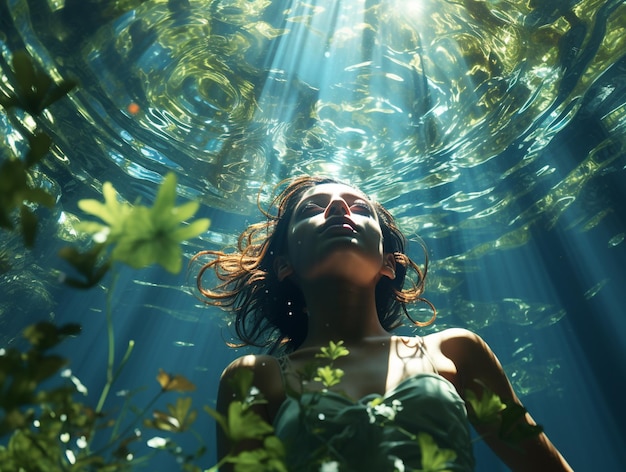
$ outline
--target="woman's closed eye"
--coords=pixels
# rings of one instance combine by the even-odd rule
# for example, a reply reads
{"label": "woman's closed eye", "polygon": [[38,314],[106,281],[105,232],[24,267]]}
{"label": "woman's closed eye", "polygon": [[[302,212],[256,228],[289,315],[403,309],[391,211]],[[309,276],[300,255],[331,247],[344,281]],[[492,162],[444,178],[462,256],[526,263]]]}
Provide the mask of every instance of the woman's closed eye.
{"label": "woman's closed eye", "polygon": [[302,206],[298,211],[298,214],[301,215],[311,214],[323,212],[325,208],[316,203],[312,202],[308,202]]}
{"label": "woman's closed eye", "polygon": [[369,204],[366,202],[362,200],[355,200],[350,207],[350,211],[355,213],[364,214],[371,214],[372,210]]}
{"label": "woman's closed eye", "polygon": [[[313,201],[310,201],[303,204],[302,207],[297,210],[297,214],[302,216],[318,214],[319,213],[324,212],[327,206],[322,203],[317,202]],[[371,207],[365,200],[357,199],[350,203],[349,208],[350,212],[359,214],[368,215],[372,214],[373,211]]]}

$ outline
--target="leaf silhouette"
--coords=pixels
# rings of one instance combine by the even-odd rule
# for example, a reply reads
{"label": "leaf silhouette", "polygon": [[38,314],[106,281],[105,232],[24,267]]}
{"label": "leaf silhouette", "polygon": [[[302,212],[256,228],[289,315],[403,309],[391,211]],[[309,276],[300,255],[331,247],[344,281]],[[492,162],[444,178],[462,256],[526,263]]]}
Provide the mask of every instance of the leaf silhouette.
{"label": "leaf silhouette", "polygon": [[173,376],[167,373],[163,369],[159,369],[159,372],[157,376],[157,380],[161,386],[164,391],[171,391],[186,392],[193,391],[197,388],[193,383],[181,375],[177,374]]}

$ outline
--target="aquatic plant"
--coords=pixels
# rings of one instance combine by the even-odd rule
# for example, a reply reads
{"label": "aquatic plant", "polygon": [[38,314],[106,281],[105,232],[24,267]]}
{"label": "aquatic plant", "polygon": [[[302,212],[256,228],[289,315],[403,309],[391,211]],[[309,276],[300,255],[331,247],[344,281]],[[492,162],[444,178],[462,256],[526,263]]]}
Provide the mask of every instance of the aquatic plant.
{"label": "aquatic plant", "polygon": [[[34,244],[37,230],[38,218],[34,210],[40,205],[50,208],[55,205],[55,198],[44,189],[33,185],[33,170],[48,153],[53,141],[48,134],[40,130],[40,126],[33,130],[23,125],[21,120],[13,115],[12,123],[28,141],[28,150],[24,156],[12,155],[0,164],[0,228],[7,230],[14,230],[14,213],[19,210],[20,231],[26,246],[30,248]],[[40,69],[26,51],[16,51],[11,62],[13,73],[8,84],[10,88],[8,92],[0,86],[0,106],[8,112],[17,108],[28,115],[37,123],[37,117],[48,107],[68,94],[78,84],[72,80],[65,80],[55,83],[46,72]]]}
{"label": "aquatic plant", "polygon": [[[25,353],[13,348],[0,351],[0,406],[3,414],[0,418],[0,436],[11,434],[7,447],[0,446],[0,471],[80,471],[97,470],[102,471],[127,470],[138,463],[147,461],[148,456],[134,457],[128,446],[142,438],[136,431],[137,422],[148,413],[156,401],[166,392],[187,392],[196,389],[193,384],[180,375],[170,375],[160,370],[157,379],[161,388],[148,403],[125,428],[120,429],[126,410],[115,419],[95,410],[77,399],[78,394],[86,394],[86,388],[65,366],[69,361],[49,351],[67,337],[79,334],[80,325],[69,324],[59,327],[47,322],[40,322],[25,329],[23,334],[30,346]],[[196,417],[189,398],[178,398],[175,406],[169,405],[167,414],[156,410],[152,413],[154,419],[144,421],[144,426],[164,431],[182,432],[188,430]],[[110,431],[110,437],[102,447],[92,450],[91,444],[96,432]],[[49,387],[46,381],[59,372],[66,380],[59,386]],[[205,448],[200,448],[194,456],[203,454]]]}
{"label": "aquatic plant", "polygon": [[[133,394],[128,394],[124,408],[115,420],[104,411],[109,392],[132,353],[134,342],[130,342],[119,364],[115,363],[115,339],[112,321],[111,305],[118,273],[114,269],[106,301],[108,355],[105,386],[95,407],[83,403],[79,397],[88,391],[66,366],[70,360],[50,352],[65,338],[79,334],[80,325],[70,324],[58,327],[47,321],[28,326],[22,334],[30,346],[22,352],[16,348],[0,349],[0,437],[8,437],[6,445],[0,445],[0,471],[31,470],[51,471],[124,470],[149,460],[149,455],[134,456],[130,451],[130,444],[140,439],[135,427],[164,393],[173,391],[183,392],[195,389],[193,384],[180,375],[169,375],[162,371],[156,376],[161,388],[146,407],[136,409],[129,403]],[[82,200],[79,205],[86,213],[99,217],[104,223],[84,222],[76,230],[93,237],[94,243],[87,251],[73,246],[61,249],[60,255],[78,273],[77,277],[65,274],[62,278],[67,285],[85,289],[93,287],[119,262],[138,269],[157,263],[171,273],[178,273],[182,266],[181,243],[206,231],[210,223],[208,219],[199,219],[189,224],[182,224],[197,212],[199,204],[192,201],[176,207],[176,177],[168,173],[160,187],[152,207],[119,201],[119,195],[110,183],[104,185],[104,204],[94,200]],[[13,151],[0,165],[0,229],[13,231],[17,227],[27,248],[35,244],[38,223],[37,210],[39,206],[54,207],[55,197],[37,184],[38,166],[54,144],[37,117],[50,105],[68,94],[78,84],[71,80],[56,82],[23,50],[13,54],[8,79],[0,89],[0,105],[8,114],[12,126],[25,138],[27,149],[22,156]],[[153,410],[151,419],[144,420],[145,427],[168,432],[188,432],[197,416],[189,398],[178,398],[175,404],[167,404],[167,411]],[[163,449],[175,455],[183,454],[173,440],[156,437],[147,442],[154,452]],[[184,470],[200,470],[190,461],[204,454],[206,448],[201,440],[198,450],[181,458]],[[110,438],[95,451],[92,447],[95,435],[110,432]],[[122,421],[132,411],[135,417],[123,428]],[[63,379],[61,385],[54,385],[54,375]],[[26,127],[25,122],[36,123]]]}
{"label": "aquatic plant", "polygon": [[[186,392],[194,390],[195,386],[182,376],[159,372],[157,380],[161,387],[146,407],[136,409],[130,405],[130,395],[116,420],[107,415],[104,409],[110,391],[131,354],[135,344],[132,340],[118,365],[115,361],[115,337],[112,320],[112,304],[117,278],[116,263],[122,263],[138,269],[157,263],[173,274],[182,268],[181,242],[205,232],[210,223],[208,219],[199,219],[184,226],[182,222],[192,217],[200,207],[196,201],[176,206],[176,177],[170,173],[164,179],[152,207],[118,201],[118,194],[111,184],[104,184],[105,204],[92,200],[81,200],[80,205],[85,212],[99,217],[104,223],[86,222],[78,225],[76,229],[94,237],[95,244],[84,253],[73,247],[66,248],[60,253],[83,278],[65,277],[65,282],[74,287],[91,288],[113,267],[113,273],[107,293],[106,309],[108,350],[106,382],[95,407],[88,406],[76,399],[77,395],[86,393],[86,388],[68,369],[60,373],[67,380],[60,386],[49,387],[48,383],[69,361],[49,351],[61,341],[80,332],[80,326],[74,324],[57,327],[53,323],[43,322],[27,327],[23,334],[31,346],[25,353],[13,348],[0,350],[0,436],[11,434],[6,447],[0,445],[0,471],[28,470],[49,471],[123,470],[149,459],[149,455],[134,456],[129,449],[130,444],[139,440],[136,427],[162,395],[168,392]],[[168,404],[166,412],[154,410],[151,419],[144,420],[145,427],[173,433],[188,432],[197,417],[197,411],[191,408],[191,398],[178,398],[175,404]],[[182,454],[173,440],[154,437],[147,444],[155,451],[163,449],[177,456]],[[201,440],[201,446],[194,452],[181,458],[184,470],[199,470],[189,462],[205,453],[206,448]],[[110,438],[93,450],[94,436],[108,430]],[[134,411],[134,418],[123,427],[123,421],[130,411]]]}
{"label": "aquatic plant", "polygon": [[471,389],[466,391],[467,402],[470,406],[469,413],[477,422],[488,425],[498,425],[497,434],[500,440],[507,443],[513,447],[521,441],[538,435],[543,431],[543,427],[539,425],[531,425],[524,420],[527,411],[524,407],[511,401],[504,401],[484,384],[480,379],[473,379],[482,389],[482,394],[479,399]]}
{"label": "aquatic plant", "polygon": [[204,410],[216,420],[231,445],[236,446],[242,442],[251,440],[258,441],[262,446],[253,450],[248,450],[236,453],[235,448],[207,472],[216,472],[225,464],[232,464],[235,472],[288,472],[284,461],[285,451],[282,442],[273,434],[274,428],[251,409],[256,405],[267,403],[253,385],[253,372],[249,370],[238,370],[232,378],[232,386],[237,395],[229,405],[226,416],[211,407],[205,406]]}
{"label": "aquatic plant", "polygon": [[[91,235],[96,243],[90,250],[82,253],[74,248],[66,248],[59,253],[83,276],[84,280],[66,277],[64,281],[74,286],[87,288],[96,284],[108,269],[113,262],[121,262],[135,269],[145,268],[155,263],[174,274],[180,272],[182,265],[182,256],[181,243],[202,234],[208,229],[210,222],[206,217],[185,225],[180,224],[194,215],[199,207],[199,202],[191,201],[176,207],[176,176],[172,173],[168,173],[161,184],[153,206],[149,207],[137,203],[133,205],[122,201],[111,183],[106,182],[103,186],[104,203],[91,199],[80,200],[78,205],[84,212],[99,218],[104,223],[92,222],[83,222],[75,229]],[[97,264],[105,256],[106,262]]]}
{"label": "aquatic plant", "polygon": [[[121,262],[135,269],[141,269],[157,263],[173,274],[180,272],[182,265],[182,251],[180,247],[181,242],[199,235],[208,229],[210,221],[205,218],[196,220],[185,226],[181,226],[181,222],[192,217],[198,211],[199,203],[192,201],[176,207],[176,176],[170,172],[165,178],[159,189],[153,207],[148,207],[140,204],[132,205],[126,202],[120,202],[115,188],[108,182],[103,185],[104,204],[95,200],[81,200],[78,205],[84,211],[101,219],[105,224],[94,222],[82,222],[76,229],[92,235],[96,244],[84,254],[73,248],[63,250],[59,253],[86,279],[82,280],[66,276],[63,279],[72,286],[88,288],[98,282],[114,262]],[[109,356],[107,368],[107,381],[95,411],[100,413],[111,386],[117,376],[114,372],[114,338],[111,307],[117,277],[115,275],[107,293],[107,307],[106,312],[109,347]],[[127,352],[123,359],[121,367],[132,351],[133,344],[129,344]],[[98,262],[105,257],[105,263]]]}

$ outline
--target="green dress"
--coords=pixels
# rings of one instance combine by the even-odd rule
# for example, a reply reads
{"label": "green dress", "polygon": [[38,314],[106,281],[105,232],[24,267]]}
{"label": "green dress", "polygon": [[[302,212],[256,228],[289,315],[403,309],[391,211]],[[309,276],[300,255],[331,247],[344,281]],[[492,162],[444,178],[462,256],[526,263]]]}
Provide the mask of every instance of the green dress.
{"label": "green dress", "polygon": [[274,420],[275,433],[287,447],[287,463],[290,472],[330,470],[368,472],[386,472],[419,470],[474,471],[474,460],[465,405],[452,384],[437,373],[422,373],[406,379],[383,396],[372,394],[355,401],[335,392],[306,392],[299,398],[289,396],[281,406]]}

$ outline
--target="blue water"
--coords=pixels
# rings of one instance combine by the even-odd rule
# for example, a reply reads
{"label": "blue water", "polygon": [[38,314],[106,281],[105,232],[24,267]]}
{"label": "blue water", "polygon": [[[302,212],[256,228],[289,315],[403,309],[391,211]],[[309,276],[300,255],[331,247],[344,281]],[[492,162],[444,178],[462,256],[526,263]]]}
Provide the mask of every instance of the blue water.
{"label": "blue water", "polygon": [[[12,266],[0,274],[0,348],[20,345],[19,334],[25,325],[42,319],[82,324],[83,333],[58,347],[89,392],[84,401],[95,404],[104,383],[107,353],[105,310],[111,277],[86,293],[65,287],[57,278],[68,269],[55,253],[74,239],[66,221],[82,217],[77,201],[98,196],[103,182],[111,181],[125,199],[149,203],[167,170],[178,175],[181,195],[201,201],[200,216],[212,218],[209,231],[185,247],[186,258],[206,247],[219,248],[231,243],[244,226],[260,218],[255,201],[282,178],[303,173],[325,173],[360,186],[390,208],[410,237],[418,233],[427,244],[432,263],[427,295],[440,311],[435,325],[419,333],[458,325],[477,331],[497,353],[525,405],[576,470],[621,470],[626,460],[621,384],[626,375],[626,325],[623,314],[626,256],[626,185],[626,4],[622,1],[497,2],[451,1],[212,1],[126,2],[11,0],[0,2],[0,64],[4,78],[12,52],[24,48],[57,78],[76,77],[80,87],[50,109],[36,125],[52,134],[56,147],[40,168],[37,180],[58,198],[54,211],[40,210],[40,232],[34,249],[24,249],[18,235],[2,232],[0,240]],[[199,412],[194,431],[175,440],[192,453],[203,440],[209,450],[197,463],[206,468],[214,463],[214,423],[201,409],[214,403],[219,373],[230,360],[246,351],[227,348],[224,341],[230,339],[223,313],[203,306],[194,293],[194,268],[175,277],[158,268],[135,271],[121,267],[111,303],[118,360],[132,339],[136,346],[104,410],[116,414],[131,391],[134,405],[145,405],[159,388],[155,378],[159,368],[188,377],[197,387],[192,399]],[[1,110],[2,160],[25,145],[12,117]],[[476,448],[478,471],[506,470],[479,441]],[[150,470],[175,470],[175,460],[160,452]],[[138,426],[143,438],[135,443],[138,455],[150,437],[167,435]],[[161,410],[179,394],[167,393],[157,405]],[[420,247],[413,243],[411,256],[420,261]]]}

